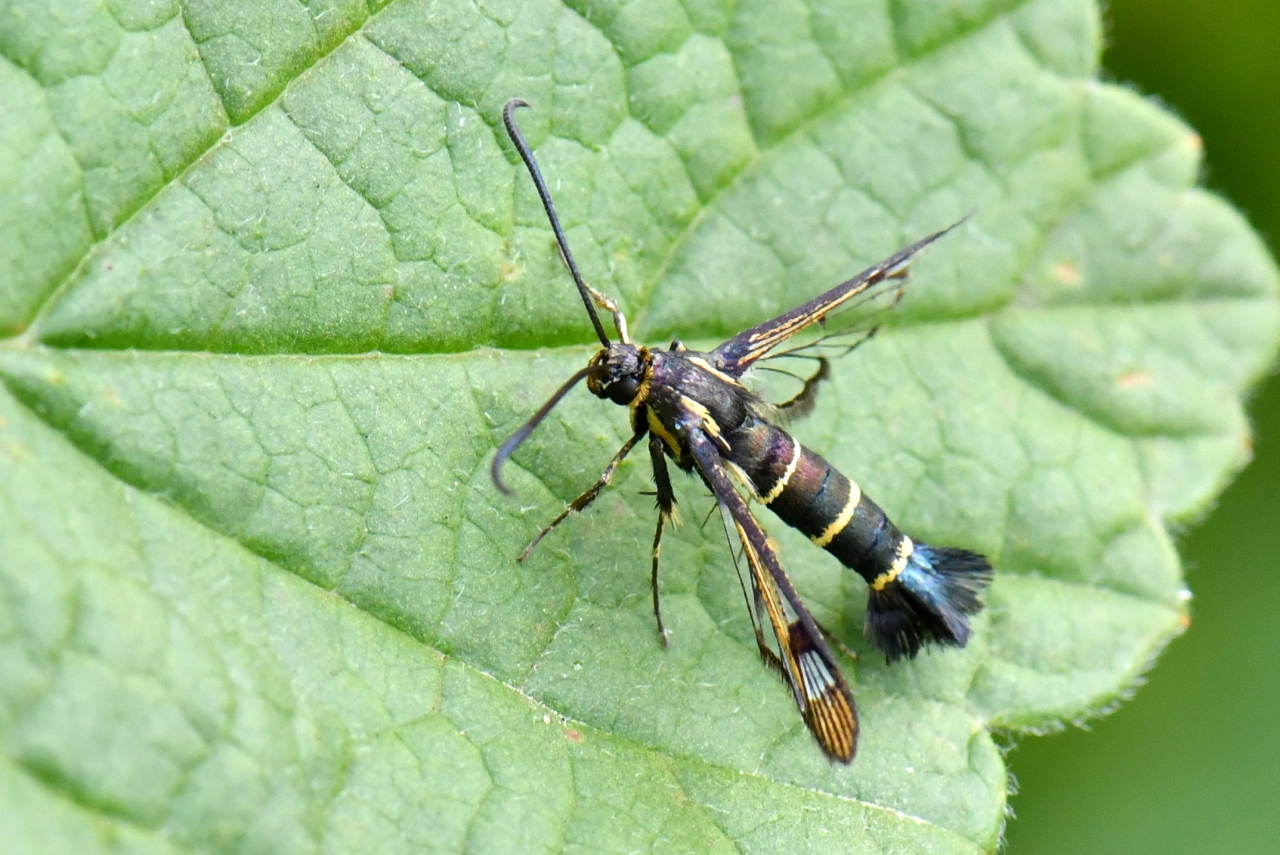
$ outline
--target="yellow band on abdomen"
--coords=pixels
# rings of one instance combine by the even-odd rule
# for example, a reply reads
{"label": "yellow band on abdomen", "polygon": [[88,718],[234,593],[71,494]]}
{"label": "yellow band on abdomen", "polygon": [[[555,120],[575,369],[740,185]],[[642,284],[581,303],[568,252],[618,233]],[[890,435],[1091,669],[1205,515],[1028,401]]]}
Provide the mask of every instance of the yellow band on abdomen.
{"label": "yellow band on abdomen", "polygon": [[848,481],[850,491],[848,499],[843,509],[836,519],[825,528],[821,535],[809,538],[815,545],[824,548],[847,526],[852,518],[861,499],[860,489],[856,483]]}
{"label": "yellow band on abdomen", "polygon": [[760,499],[763,504],[769,505],[781,495],[790,479],[794,474],[801,458],[802,450],[800,443],[792,437],[793,447],[793,455],[783,474],[771,489],[768,494]]}
{"label": "yellow band on abdomen", "polygon": [[886,587],[897,579],[909,561],[914,551],[914,545],[911,539],[904,534],[900,544],[897,556],[889,569],[875,578],[871,584],[872,590],[883,591]]}

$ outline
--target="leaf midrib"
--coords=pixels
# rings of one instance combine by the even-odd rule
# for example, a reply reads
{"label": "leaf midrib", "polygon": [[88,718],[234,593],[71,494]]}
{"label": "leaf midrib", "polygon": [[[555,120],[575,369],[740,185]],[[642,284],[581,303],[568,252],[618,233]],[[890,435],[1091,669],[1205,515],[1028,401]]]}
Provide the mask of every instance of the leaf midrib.
{"label": "leaf midrib", "polygon": [[[1001,9],[968,27],[959,28],[918,54],[909,57],[902,47],[896,19],[889,15],[898,62],[884,72],[859,82],[779,135],[774,136],[767,149],[763,148],[758,131],[748,114],[747,120],[757,155],[747,162],[700,205],[697,213],[672,243],[663,261],[656,266],[649,282],[645,285],[629,320],[634,329],[642,331],[644,318],[654,293],[674,259],[701,222],[715,210],[718,201],[735,187],[774,151],[802,135],[865,93],[890,78],[904,75],[912,65],[951,45],[956,44],[1008,17],[1035,0],[1018,0],[1005,9]],[[60,283],[49,292],[24,332],[17,339],[25,342],[38,341],[43,320],[79,279],[85,267],[116,233],[150,207],[157,198],[176,184],[183,184],[186,177],[236,129],[243,127],[260,114],[279,105],[294,83],[348,43],[354,37],[361,36],[374,21],[394,7],[394,2],[367,16],[359,26],[348,33],[282,85],[276,95],[236,124],[231,124],[226,105],[220,98],[219,103],[229,122],[214,143],[194,155],[188,163],[99,239],[93,242]],[[570,6],[564,5],[565,10],[577,16],[594,30],[609,45],[622,68],[629,68],[611,39],[590,19],[582,16]],[[430,85],[399,59],[384,50],[371,40],[367,40],[370,45],[384,54],[431,91]],[[316,152],[328,162],[338,180],[363,199],[362,195],[343,178],[341,173],[322,150]],[[481,115],[497,140],[501,135],[497,118]],[[722,34],[708,37],[718,39],[736,63],[737,56]],[[203,55],[197,51],[207,79],[211,80]],[[1043,67],[1037,55],[1028,49],[1026,54]],[[286,350],[257,355],[291,355]],[[281,110],[287,119],[301,132],[287,111]],[[627,110],[623,119],[639,120]],[[458,353],[467,351],[433,351],[429,353]],[[581,342],[567,342],[563,344],[590,343],[584,337]],[[687,166],[682,159],[681,164],[687,175]],[[295,353],[301,357],[317,354]],[[744,113],[749,109],[744,101]]]}

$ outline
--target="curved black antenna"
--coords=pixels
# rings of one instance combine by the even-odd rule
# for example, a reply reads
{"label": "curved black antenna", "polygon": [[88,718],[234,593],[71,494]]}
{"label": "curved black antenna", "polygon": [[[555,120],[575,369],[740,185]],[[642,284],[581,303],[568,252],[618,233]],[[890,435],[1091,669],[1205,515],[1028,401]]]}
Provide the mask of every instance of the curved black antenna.
{"label": "curved black antenna", "polygon": [[518,448],[563,397],[581,380],[598,369],[594,365],[588,365],[577,372],[567,381],[540,407],[538,411],[504,442],[497,452],[491,466],[491,477],[498,490],[506,495],[512,495],[513,491],[502,481],[500,470],[505,462]]}
{"label": "curved black antenna", "polygon": [[503,120],[508,134],[530,173],[548,218],[563,258],[574,280],[596,332],[603,346],[607,347],[611,344],[593,304],[591,296],[573,258],[553,205],[549,192],[531,151],[516,123],[513,115],[515,108],[531,106],[521,98],[513,98],[506,103],[503,110]]}

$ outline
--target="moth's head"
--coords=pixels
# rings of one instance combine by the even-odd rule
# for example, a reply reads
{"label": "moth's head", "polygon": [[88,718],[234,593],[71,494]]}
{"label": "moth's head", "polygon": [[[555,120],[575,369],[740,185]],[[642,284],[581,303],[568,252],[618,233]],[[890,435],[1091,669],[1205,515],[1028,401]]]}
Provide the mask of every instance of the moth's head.
{"label": "moth's head", "polygon": [[648,372],[650,359],[647,349],[628,343],[613,343],[596,353],[589,363],[590,372],[587,377],[588,389],[598,397],[608,399],[620,405],[629,405],[637,396]]}

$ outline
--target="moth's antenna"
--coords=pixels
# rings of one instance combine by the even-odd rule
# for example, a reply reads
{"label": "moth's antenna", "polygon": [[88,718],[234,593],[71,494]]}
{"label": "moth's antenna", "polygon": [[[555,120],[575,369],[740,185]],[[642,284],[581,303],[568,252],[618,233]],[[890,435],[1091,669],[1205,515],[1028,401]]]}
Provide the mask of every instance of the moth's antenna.
{"label": "moth's antenna", "polygon": [[530,173],[548,218],[563,258],[573,278],[597,334],[603,346],[607,347],[611,344],[593,304],[592,298],[573,258],[546,185],[531,151],[514,119],[513,113],[516,108],[531,106],[521,98],[514,98],[507,102],[503,110],[503,120],[508,134]]}
{"label": "moth's antenna", "polygon": [[504,442],[497,452],[491,465],[491,476],[495,485],[503,494],[511,495],[512,491],[501,478],[501,469],[506,461],[529,436],[566,394],[581,380],[598,369],[593,365],[588,365],[576,373],[566,382],[540,407],[538,411]]}

